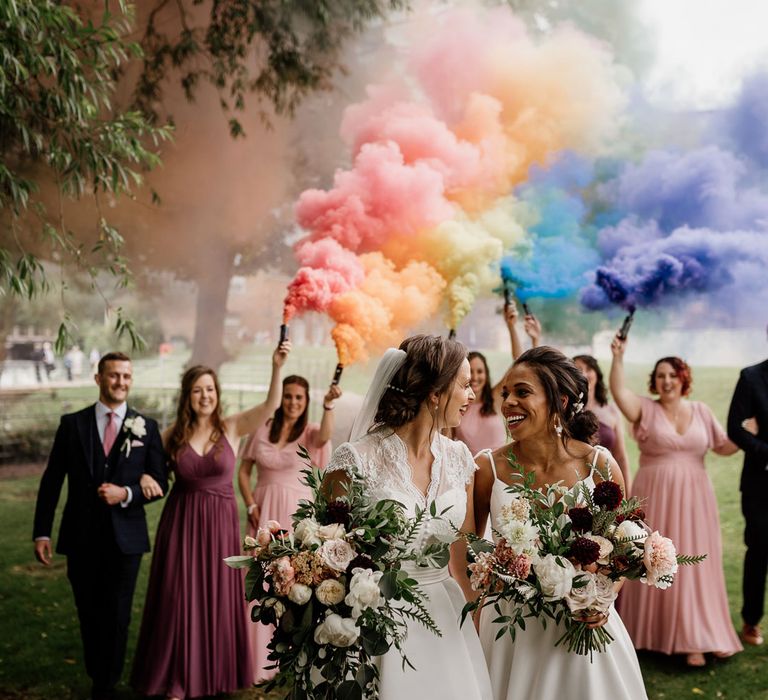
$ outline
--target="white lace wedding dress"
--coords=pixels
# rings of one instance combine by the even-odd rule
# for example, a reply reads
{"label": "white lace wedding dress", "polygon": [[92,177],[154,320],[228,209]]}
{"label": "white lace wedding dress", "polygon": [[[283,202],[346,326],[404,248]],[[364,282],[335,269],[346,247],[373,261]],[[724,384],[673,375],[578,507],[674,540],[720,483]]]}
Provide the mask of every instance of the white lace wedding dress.
{"label": "white lace wedding dress", "polygon": [[[428,608],[443,637],[438,637],[417,622],[410,623],[404,648],[406,656],[416,669],[403,668],[400,655],[393,651],[379,658],[381,700],[407,700],[432,697],[441,699],[488,700],[492,695],[486,664],[477,634],[470,620],[459,628],[460,613],[465,602],[461,589],[450,576],[447,567],[439,570],[412,566],[408,568],[410,576],[419,581],[429,598]],[[426,508],[434,501],[438,512],[450,507],[443,517],[456,527],[462,526],[466,511],[466,487],[476,468],[468,447],[436,433],[432,443],[433,463],[430,482],[426,497],[414,486],[405,443],[388,428],[380,428],[352,443],[344,443],[336,449],[327,470],[355,468],[369,480],[372,498],[397,500],[405,506],[406,515],[414,517],[416,506]],[[414,546],[423,546],[429,537],[450,535],[452,531],[448,523],[427,518],[423,524]]]}
{"label": "white lace wedding dress", "polygon": [[[562,624],[556,625],[548,619],[546,630],[538,620],[527,618],[525,630],[517,629],[515,642],[506,634],[497,640],[498,626],[491,621],[499,616],[491,605],[481,611],[480,636],[491,679],[493,700],[623,700],[646,700],[647,696],[635,650],[624,625],[615,609],[611,607],[605,628],[614,638],[603,653],[595,653],[591,662],[589,657],[570,652],[563,646],[554,646],[565,630]],[[498,518],[502,508],[513,497],[506,490],[506,484],[497,477],[494,462],[489,451],[483,451],[483,455],[490,460],[495,478],[491,493],[490,514],[493,527],[498,530]],[[597,449],[589,465],[590,473],[583,481],[589,488],[595,487],[593,475],[598,454]],[[502,614],[509,603],[501,603]]]}

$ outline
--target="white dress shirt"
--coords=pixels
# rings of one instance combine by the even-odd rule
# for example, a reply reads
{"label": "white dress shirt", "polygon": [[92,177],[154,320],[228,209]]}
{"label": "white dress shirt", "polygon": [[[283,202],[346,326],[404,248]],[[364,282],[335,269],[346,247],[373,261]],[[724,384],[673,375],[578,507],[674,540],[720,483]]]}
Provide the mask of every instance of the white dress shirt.
{"label": "white dress shirt", "polygon": [[[107,414],[111,412],[114,414],[112,418],[115,425],[116,433],[116,442],[120,441],[121,428],[127,412],[127,403],[124,402],[115,408],[109,408],[99,400],[95,406],[97,428],[100,440],[103,445],[106,427],[108,420]],[[120,503],[121,507],[126,507],[132,502],[132,493],[131,489],[126,487],[127,495],[126,499]]]}

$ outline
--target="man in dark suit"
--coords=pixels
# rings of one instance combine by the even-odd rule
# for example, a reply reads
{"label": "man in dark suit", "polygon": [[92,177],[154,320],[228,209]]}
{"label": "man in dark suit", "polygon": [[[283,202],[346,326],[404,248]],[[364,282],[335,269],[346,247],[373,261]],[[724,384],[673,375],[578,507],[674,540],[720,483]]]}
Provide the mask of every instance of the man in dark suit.
{"label": "man in dark suit", "polygon": [[[95,379],[99,389],[99,402],[78,412],[62,416],[38,493],[34,523],[35,556],[44,566],[51,563],[51,529],[64,478],[68,478],[68,491],[56,551],[67,556],[67,573],[73,592],[79,618],[86,671],[93,681],[92,696],[95,700],[111,698],[123,668],[133,594],[142,554],[151,549],[143,504],[167,491],[167,475],[161,439],[156,421],[142,416],[128,407],[126,402],[132,381],[132,364],[127,354],[113,352],[101,357]],[[156,481],[142,490],[140,480],[144,473]]]}
{"label": "man in dark suit", "polygon": [[[759,646],[764,640],[759,626],[764,610],[766,579],[768,572],[768,511],[765,500],[768,493],[768,360],[761,363],[742,370],[732,399],[728,417],[727,431],[730,439],[742,449],[745,453],[740,485],[743,514],[746,522],[744,535],[746,548],[743,576],[742,638],[744,642]],[[753,417],[757,423],[757,431],[754,435],[750,424]]]}

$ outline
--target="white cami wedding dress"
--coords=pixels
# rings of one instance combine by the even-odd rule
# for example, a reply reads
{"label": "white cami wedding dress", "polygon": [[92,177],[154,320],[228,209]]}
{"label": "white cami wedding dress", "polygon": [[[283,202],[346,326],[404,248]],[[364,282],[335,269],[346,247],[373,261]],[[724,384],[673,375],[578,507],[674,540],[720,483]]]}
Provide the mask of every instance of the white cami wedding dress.
{"label": "white cami wedding dress", "polygon": [[[626,629],[617,612],[611,607],[605,628],[614,639],[603,653],[595,653],[591,662],[589,656],[568,652],[564,646],[555,644],[565,631],[564,626],[547,619],[546,630],[538,619],[527,618],[525,630],[517,629],[514,642],[508,634],[495,639],[498,628],[492,621],[498,616],[491,605],[482,610],[480,626],[480,637],[488,665],[493,691],[489,699],[498,700],[648,700],[636,653]],[[498,530],[498,520],[502,507],[512,499],[503,481],[498,478],[492,454],[487,450],[479,454],[489,459],[494,475],[490,501],[490,517],[493,528]],[[594,489],[594,474],[598,457],[603,448],[596,448],[588,465],[590,469],[588,476],[572,488],[582,483]],[[502,613],[508,603],[501,602]]]}

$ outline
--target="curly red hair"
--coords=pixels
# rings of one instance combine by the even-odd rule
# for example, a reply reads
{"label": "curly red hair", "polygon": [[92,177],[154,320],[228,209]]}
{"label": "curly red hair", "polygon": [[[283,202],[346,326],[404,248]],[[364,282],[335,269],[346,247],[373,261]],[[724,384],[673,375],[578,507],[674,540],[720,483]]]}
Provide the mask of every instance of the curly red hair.
{"label": "curly red hair", "polygon": [[680,380],[682,385],[681,392],[683,396],[687,396],[690,392],[692,388],[692,371],[689,365],[681,358],[674,356],[660,358],[654,366],[649,378],[649,391],[653,394],[658,394],[656,387],[656,373],[661,363],[667,363],[671,365]]}

